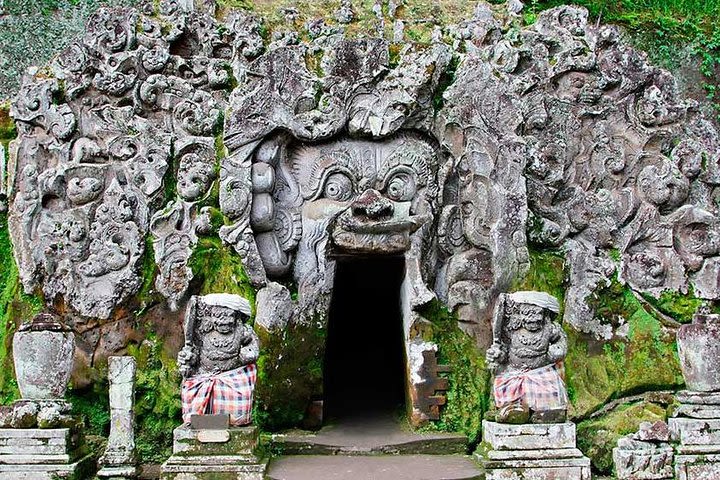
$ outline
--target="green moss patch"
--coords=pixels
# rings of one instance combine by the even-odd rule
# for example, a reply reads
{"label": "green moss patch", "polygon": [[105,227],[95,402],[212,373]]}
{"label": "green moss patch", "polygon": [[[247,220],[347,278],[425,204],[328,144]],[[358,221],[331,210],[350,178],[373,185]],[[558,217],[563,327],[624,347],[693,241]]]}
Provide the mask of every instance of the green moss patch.
{"label": "green moss patch", "polygon": [[242,295],[250,301],[253,306],[255,302],[255,292],[244,270],[240,256],[228,246],[222,244],[221,240],[216,236],[201,237],[189,261],[189,265],[193,272],[194,276],[193,282],[197,288],[192,290],[197,294],[202,295],[222,292]]}
{"label": "green moss patch", "polygon": [[490,375],[485,366],[484,356],[477,347],[475,340],[458,328],[458,319],[438,302],[434,302],[420,313],[431,324],[429,330],[424,333],[425,339],[438,344],[438,363],[451,366],[451,372],[447,374],[449,385],[447,393],[447,404],[441,408],[441,417],[439,421],[430,423],[424,430],[455,432],[465,433],[472,448],[480,441],[482,419],[490,404]]}
{"label": "green moss patch", "polygon": [[7,404],[19,398],[12,357],[12,337],[18,326],[24,321],[28,321],[44,308],[44,300],[39,296],[25,294],[20,284],[18,270],[13,256],[12,247],[8,230],[7,217],[3,214],[0,218],[0,365],[2,369],[0,376],[0,403]]}
{"label": "green moss patch", "polygon": [[684,294],[674,291],[664,291],[657,299],[650,295],[642,295],[647,301],[661,312],[679,322],[684,323],[691,323],[694,314],[704,301],[695,297],[691,286],[688,293]]}
{"label": "green moss patch", "polygon": [[572,415],[577,418],[585,417],[611,399],[645,391],[679,388],[684,384],[677,356],[674,332],[663,327],[657,318],[647,311],[630,290],[613,279],[610,285],[599,288],[591,301],[591,306],[599,317],[626,322],[628,326],[627,338],[617,338],[602,344],[569,330],[569,352],[566,363],[569,389],[572,394]]}
{"label": "green moss patch", "polygon": [[597,471],[604,474],[611,474],[613,467],[612,450],[617,444],[618,439],[626,435],[636,432],[642,422],[666,421],[667,417],[666,408],[657,404],[646,402],[637,403],[624,405],[602,417],[582,422],[577,426],[578,446],[591,460],[593,468]]}
{"label": "green moss patch", "polygon": [[135,411],[137,424],[136,439],[137,450],[141,460],[146,463],[161,463],[170,456],[172,449],[173,430],[182,423],[181,414],[180,387],[181,381],[175,358],[171,357],[164,347],[162,342],[151,333],[141,345],[128,347],[128,353],[137,359],[136,402]]}
{"label": "green moss patch", "polygon": [[553,250],[541,250],[529,249],[530,265],[523,279],[515,284],[512,289],[513,291],[532,290],[547,292],[556,297],[560,301],[561,309],[564,304],[565,291],[567,286],[567,280],[565,259],[563,254],[559,251]]}
{"label": "green moss patch", "polygon": [[292,323],[281,331],[271,333],[258,328],[261,344],[261,352],[258,362],[258,380],[254,410],[254,417],[257,424],[264,430],[274,431],[297,426],[303,421],[309,403],[316,398],[321,398],[323,391],[323,362],[327,328],[326,319],[318,318],[308,323]]}

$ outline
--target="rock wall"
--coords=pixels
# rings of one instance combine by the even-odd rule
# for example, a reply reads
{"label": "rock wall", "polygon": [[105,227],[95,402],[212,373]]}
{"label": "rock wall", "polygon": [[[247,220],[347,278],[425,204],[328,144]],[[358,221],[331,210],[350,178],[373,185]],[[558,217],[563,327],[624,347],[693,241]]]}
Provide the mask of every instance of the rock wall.
{"label": "rock wall", "polygon": [[[309,376],[302,365],[277,366],[294,330],[321,342],[332,288],[334,261],[327,253],[402,253],[406,260],[406,341],[422,338],[435,299],[448,307],[482,352],[490,340],[490,312],[499,293],[521,287],[560,289],[565,305],[563,320],[572,340],[568,366],[571,395],[578,415],[585,415],[616,395],[680,382],[672,347],[680,297],[690,305],[719,297],[720,235],[717,212],[720,160],[717,133],[692,102],[680,97],[674,78],[624,43],[615,27],[589,25],[586,10],[563,6],[542,13],[533,25],[524,26],[517,13],[479,4],[471,17],[434,34],[429,44],[345,36],[345,16],[309,23],[304,34],[278,28],[270,38],[258,18],[236,10],[220,21],[199,11],[187,13],[176,2],[159,2],[139,9],[99,10],[89,18],[86,32],[43,69],[25,80],[11,111],[19,136],[9,147],[9,225],[24,292],[39,293],[80,332],[85,367],[146,338],[143,320],[176,350],[180,333],[177,313],[191,293],[206,293],[218,288],[259,291],[260,309],[276,313],[281,322],[260,321],[269,336],[268,371],[297,372],[297,382]],[[607,380],[592,384],[587,372],[602,370]],[[650,367],[659,373],[652,379],[633,375]],[[557,278],[549,282],[541,270],[550,268]],[[297,388],[310,398],[317,390]]]}

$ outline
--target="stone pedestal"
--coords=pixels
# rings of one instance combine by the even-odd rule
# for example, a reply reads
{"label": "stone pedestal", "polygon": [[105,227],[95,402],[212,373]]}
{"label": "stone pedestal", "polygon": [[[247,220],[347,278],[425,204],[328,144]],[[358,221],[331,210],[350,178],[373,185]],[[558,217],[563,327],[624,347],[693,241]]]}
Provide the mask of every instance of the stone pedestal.
{"label": "stone pedestal", "polygon": [[258,433],[256,427],[235,427],[219,430],[202,430],[192,429],[187,423],[174,430],[173,454],[162,467],[162,480],[263,480],[267,465],[267,461],[256,456],[253,452],[257,444]]}
{"label": "stone pedestal", "polygon": [[483,421],[483,442],[476,454],[486,474],[486,480],[591,480],[590,461],[576,447],[576,431],[574,423],[550,424],[530,424],[514,425]]}
{"label": "stone pedestal", "polygon": [[136,466],[133,411],[134,401],[134,384],[136,369],[136,363],[134,358],[129,356],[110,356],[109,361],[109,371],[108,376],[110,384],[109,390],[111,418],[110,433],[106,450],[99,462],[103,467],[98,473],[98,477],[102,479],[121,480],[131,480],[137,478],[138,470]]}
{"label": "stone pedestal", "polygon": [[675,417],[668,420],[673,439],[679,443],[676,450],[675,463],[675,471],[677,480],[699,480],[720,479],[720,392],[711,393],[687,391],[677,393],[677,399],[681,406],[676,410]]}
{"label": "stone pedestal", "polygon": [[0,480],[55,480],[60,479],[83,480],[91,477],[94,465],[91,456],[85,451],[81,434],[68,428],[56,429],[0,429]]}

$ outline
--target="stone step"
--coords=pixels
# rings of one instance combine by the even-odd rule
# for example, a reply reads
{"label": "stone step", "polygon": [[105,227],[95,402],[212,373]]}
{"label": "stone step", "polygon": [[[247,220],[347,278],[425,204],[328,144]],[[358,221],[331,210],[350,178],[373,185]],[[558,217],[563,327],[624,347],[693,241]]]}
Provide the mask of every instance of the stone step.
{"label": "stone step", "polygon": [[325,427],[316,433],[297,431],[273,435],[271,441],[274,450],[285,455],[391,455],[463,455],[467,453],[467,439],[465,435],[438,432],[428,433],[414,433],[403,427],[391,418],[375,418],[356,421],[346,421]]}
{"label": "stone step", "polygon": [[388,455],[382,456],[314,455],[281,456],[271,461],[266,480],[439,480],[480,480],[482,476],[481,470],[469,456],[457,455]]}

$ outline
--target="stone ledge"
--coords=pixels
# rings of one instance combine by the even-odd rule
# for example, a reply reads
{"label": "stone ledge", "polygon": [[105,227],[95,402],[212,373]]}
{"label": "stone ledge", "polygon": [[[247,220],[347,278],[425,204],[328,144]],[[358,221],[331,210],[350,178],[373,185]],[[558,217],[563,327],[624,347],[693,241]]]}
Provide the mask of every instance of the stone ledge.
{"label": "stone ledge", "polygon": [[705,405],[713,405],[720,406],[720,392],[702,392],[686,390],[677,392],[676,399],[680,404]]}
{"label": "stone ledge", "polygon": [[559,459],[565,459],[582,458],[583,454],[578,448],[567,448],[565,449],[528,450],[491,450],[487,452],[487,459],[499,461],[516,460],[536,460]]}
{"label": "stone ledge", "polygon": [[578,467],[557,467],[525,468],[519,469],[515,468],[507,469],[490,469],[485,471],[485,480],[591,480],[591,471],[589,466],[585,467],[576,466]]}
{"label": "stone ledge", "polygon": [[0,480],[56,480],[60,479],[75,480],[85,480],[90,477],[94,469],[94,460],[92,455],[88,455],[73,463],[63,464],[18,464],[6,465],[0,464]]}
{"label": "stone ledge", "polygon": [[576,428],[574,423],[567,422],[560,424],[503,424],[484,420],[483,425],[483,441],[490,445],[493,450],[539,450],[576,448]]}
{"label": "stone ledge", "polygon": [[668,421],[672,437],[680,442],[683,446],[700,445],[716,445],[720,454],[720,419],[705,419],[683,418],[670,418]]}

